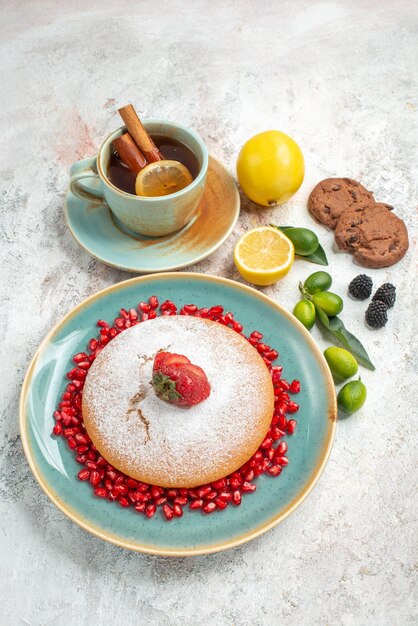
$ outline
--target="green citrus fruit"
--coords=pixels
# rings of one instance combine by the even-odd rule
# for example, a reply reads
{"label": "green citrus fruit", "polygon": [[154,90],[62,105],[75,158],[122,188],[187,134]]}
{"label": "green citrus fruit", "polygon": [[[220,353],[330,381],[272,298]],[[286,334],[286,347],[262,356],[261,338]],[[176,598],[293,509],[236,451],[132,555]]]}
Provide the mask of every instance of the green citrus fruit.
{"label": "green citrus fruit", "polygon": [[362,407],[366,400],[367,394],[367,390],[364,384],[360,379],[355,381],[350,381],[343,386],[339,392],[337,398],[338,408],[345,413],[351,414],[357,411]]}
{"label": "green citrus fruit", "polygon": [[313,304],[308,300],[302,298],[295,306],[293,310],[293,315],[309,330],[313,327],[315,320],[315,308]]}
{"label": "green citrus fruit", "polygon": [[323,353],[336,383],[340,383],[355,375],[358,370],[358,365],[356,360],[350,352],[342,348],[336,347],[329,347]]}
{"label": "green citrus fruit", "polygon": [[304,287],[309,294],[314,294],[319,292],[328,290],[332,283],[332,277],[327,272],[323,271],[318,271],[308,276],[304,283]]}
{"label": "green citrus fruit", "polygon": [[313,295],[312,299],[315,305],[319,306],[328,316],[332,317],[338,315],[343,309],[343,302],[340,296],[331,292],[327,291],[322,291]]}
{"label": "green citrus fruit", "polygon": [[318,248],[319,242],[317,235],[312,231],[308,229],[304,228],[288,228],[284,231],[286,236],[291,240],[294,246],[296,254],[302,256],[307,256],[313,253]]}

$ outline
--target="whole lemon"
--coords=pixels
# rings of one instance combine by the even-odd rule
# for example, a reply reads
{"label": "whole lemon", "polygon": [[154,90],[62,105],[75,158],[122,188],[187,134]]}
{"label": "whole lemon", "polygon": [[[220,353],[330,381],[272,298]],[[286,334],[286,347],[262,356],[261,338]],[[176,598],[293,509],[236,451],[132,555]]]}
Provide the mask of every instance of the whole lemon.
{"label": "whole lemon", "polygon": [[302,153],[298,145],[291,137],[280,131],[270,130],[255,135],[244,144],[238,156],[237,163],[237,174],[240,185],[247,196],[254,202],[264,206],[283,203],[289,200],[300,187],[304,178],[304,161]]}

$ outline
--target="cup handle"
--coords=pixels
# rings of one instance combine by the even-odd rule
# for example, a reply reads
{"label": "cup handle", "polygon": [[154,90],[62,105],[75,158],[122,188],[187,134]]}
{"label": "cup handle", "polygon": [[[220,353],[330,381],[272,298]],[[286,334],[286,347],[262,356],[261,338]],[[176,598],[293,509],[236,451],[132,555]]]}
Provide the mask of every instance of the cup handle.
{"label": "cup handle", "polygon": [[[89,202],[101,203],[103,199],[103,194],[101,188],[100,179],[97,170],[97,156],[85,159],[76,163],[71,167],[70,176],[71,176],[69,186],[71,192],[78,197]],[[93,179],[88,183],[87,179]]]}

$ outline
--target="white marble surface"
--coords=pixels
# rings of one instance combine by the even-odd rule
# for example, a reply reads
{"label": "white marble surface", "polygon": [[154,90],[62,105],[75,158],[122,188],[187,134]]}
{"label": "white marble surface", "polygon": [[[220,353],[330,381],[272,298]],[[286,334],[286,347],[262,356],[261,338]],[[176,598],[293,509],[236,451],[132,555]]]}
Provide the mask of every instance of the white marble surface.
{"label": "white marble surface", "polygon": [[[0,4],[1,59],[0,124],[2,142],[0,226],[1,248],[0,280],[2,329],[0,455],[0,624],[5,625],[203,625],[252,626],[256,625],[403,626],[417,624],[417,535],[416,468],[417,452],[416,237],[418,12],[417,3],[385,0],[311,2],[307,0],[195,2],[90,0],[67,3],[34,0]],[[411,248],[405,259],[391,269],[369,272],[377,285],[389,279],[398,287],[398,300],[385,330],[373,332],[363,327],[364,304],[347,299],[343,319],[367,346],[379,369],[374,373],[361,370],[370,395],[360,414],[339,423],[333,452],[322,479],[308,500],[283,524],[257,540],[232,551],[207,557],[173,560],[129,553],[102,542],[70,523],[40,491],[23,456],[18,429],[18,397],[26,367],[41,338],[60,317],[89,294],[130,276],[97,263],[79,248],[66,229],[62,212],[70,163],[94,152],[101,139],[119,123],[116,108],[131,100],[142,115],[174,119],[196,128],[211,149],[233,172],[239,145],[255,132],[274,127],[289,133],[300,143],[306,158],[306,179],[293,201],[270,212],[244,202],[240,221],[228,242],[212,257],[189,269],[238,278],[230,255],[235,240],[246,228],[272,220],[315,227],[328,253],[336,291],[345,295],[348,281],[359,272],[350,256],[334,252],[331,234],[310,219],[305,202],[314,183],[330,175],[351,176],[364,182],[382,200],[392,203],[411,231]],[[290,309],[297,299],[297,282],[316,268],[298,260],[288,278],[266,292]],[[315,329],[320,347],[327,345]]]}

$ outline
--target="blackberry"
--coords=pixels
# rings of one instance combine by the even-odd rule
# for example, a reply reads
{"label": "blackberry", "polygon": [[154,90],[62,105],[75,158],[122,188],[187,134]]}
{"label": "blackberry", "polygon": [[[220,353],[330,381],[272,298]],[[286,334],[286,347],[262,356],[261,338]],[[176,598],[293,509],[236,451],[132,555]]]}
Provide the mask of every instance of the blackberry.
{"label": "blackberry", "polygon": [[386,304],[388,308],[392,308],[396,300],[396,287],[390,283],[386,283],[379,287],[371,300],[376,301],[380,301]]}
{"label": "blackberry", "polygon": [[348,293],[353,297],[360,300],[364,300],[370,297],[372,290],[373,283],[371,277],[364,274],[360,274],[353,279],[350,283],[348,289]]}
{"label": "blackberry", "polygon": [[380,328],[384,326],[387,322],[387,306],[384,302],[377,300],[372,300],[369,305],[366,311],[365,315],[365,319],[368,326],[372,328]]}

